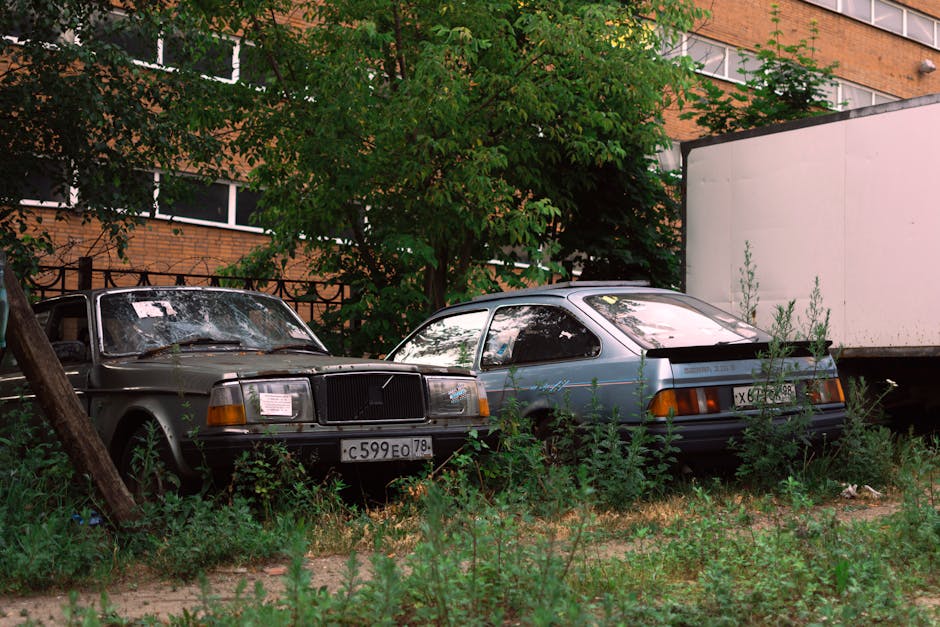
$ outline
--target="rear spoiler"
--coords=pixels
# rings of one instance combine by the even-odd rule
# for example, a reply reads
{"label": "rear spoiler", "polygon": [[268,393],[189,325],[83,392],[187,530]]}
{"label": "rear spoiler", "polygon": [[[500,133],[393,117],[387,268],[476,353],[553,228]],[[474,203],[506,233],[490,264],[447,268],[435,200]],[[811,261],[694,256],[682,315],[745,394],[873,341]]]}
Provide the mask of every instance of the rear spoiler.
{"label": "rear spoiler", "polygon": [[[770,352],[770,342],[749,342],[738,344],[721,344],[698,346],[663,348],[656,348],[647,350],[645,356],[650,359],[659,358],[669,359],[672,363],[687,363],[728,361],[750,359],[766,357]],[[807,341],[791,341],[780,344],[787,357],[809,357],[814,356],[812,350],[814,343]],[[827,340],[825,344],[827,351],[833,342]]]}

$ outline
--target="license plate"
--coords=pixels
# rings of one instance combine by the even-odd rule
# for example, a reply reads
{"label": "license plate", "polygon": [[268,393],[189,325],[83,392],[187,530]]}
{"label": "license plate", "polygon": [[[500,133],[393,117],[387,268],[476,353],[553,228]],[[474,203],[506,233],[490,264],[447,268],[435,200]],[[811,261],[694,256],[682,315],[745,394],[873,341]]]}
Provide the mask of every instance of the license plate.
{"label": "license plate", "polygon": [[415,437],[354,439],[346,439],[341,441],[341,462],[375,462],[401,460],[410,460],[429,459],[433,457],[432,437],[428,436],[419,436]]}
{"label": "license plate", "polygon": [[776,405],[792,403],[796,400],[796,388],[794,383],[784,383],[779,385],[737,386],[733,388],[734,406],[737,408],[758,406],[762,404],[767,405]]}

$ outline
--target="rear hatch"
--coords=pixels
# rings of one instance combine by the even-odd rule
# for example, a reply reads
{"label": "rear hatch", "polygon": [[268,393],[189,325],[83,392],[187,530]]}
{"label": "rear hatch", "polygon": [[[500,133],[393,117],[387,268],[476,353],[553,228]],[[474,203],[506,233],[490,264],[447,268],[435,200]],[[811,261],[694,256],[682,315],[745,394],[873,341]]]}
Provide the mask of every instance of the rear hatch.
{"label": "rear hatch", "polygon": [[745,413],[755,413],[768,409],[776,413],[792,413],[812,407],[818,409],[844,406],[844,399],[833,360],[828,355],[820,359],[814,358],[809,342],[791,342],[773,347],[767,342],[748,342],[735,344],[650,349],[646,351],[646,360],[661,359],[668,360],[672,378],[672,387],[667,386],[656,392],[649,407],[655,417],[664,418],[671,413],[678,419],[712,419]]}

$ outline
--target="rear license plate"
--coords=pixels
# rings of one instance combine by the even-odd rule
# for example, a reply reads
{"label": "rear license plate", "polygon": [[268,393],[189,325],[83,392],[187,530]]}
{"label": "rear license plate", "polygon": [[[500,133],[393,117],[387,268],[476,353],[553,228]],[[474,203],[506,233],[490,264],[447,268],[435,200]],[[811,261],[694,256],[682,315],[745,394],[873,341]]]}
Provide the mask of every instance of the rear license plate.
{"label": "rear license plate", "polygon": [[432,438],[428,436],[417,436],[417,437],[350,439],[341,440],[341,462],[375,462],[401,460],[416,460],[433,458],[433,451]]}
{"label": "rear license plate", "polygon": [[737,386],[733,388],[734,405],[736,408],[751,407],[762,405],[771,405],[792,404],[796,398],[796,388],[794,383],[784,383],[779,385]]}

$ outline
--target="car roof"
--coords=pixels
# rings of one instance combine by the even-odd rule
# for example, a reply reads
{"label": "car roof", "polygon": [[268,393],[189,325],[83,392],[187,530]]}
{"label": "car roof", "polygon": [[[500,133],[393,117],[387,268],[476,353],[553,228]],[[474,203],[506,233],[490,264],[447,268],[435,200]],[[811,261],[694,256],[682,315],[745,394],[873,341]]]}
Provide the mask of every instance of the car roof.
{"label": "car roof", "polygon": [[568,281],[520,289],[486,294],[472,298],[471,302],[477,302],[533,295],[547,295],[563,297],[577,290],[596,288],[630,288],[636,291],[648,291],[652,289],[647,281]]}
{"label": "car roof", "polygon": [[97,296],[108,294],[153,290],[196,291],[220,291],[248,293],[277,298],[271,294],[254,290],[219,286],[197,285],[186,285],[159,284],[153,285],[118,286],[80,290],[74,290],[48,297],[34,304],[53,302],[62,299],[82,296],[94,301]]}

